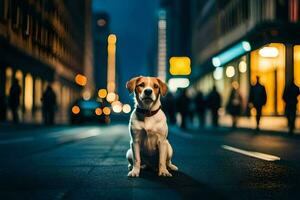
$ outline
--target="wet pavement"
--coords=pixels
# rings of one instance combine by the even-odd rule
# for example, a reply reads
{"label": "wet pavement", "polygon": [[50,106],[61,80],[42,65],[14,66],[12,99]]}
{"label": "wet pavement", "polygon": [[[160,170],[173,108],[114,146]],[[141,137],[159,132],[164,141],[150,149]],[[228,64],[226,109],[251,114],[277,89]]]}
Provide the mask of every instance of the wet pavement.
{"label": "wet pavement", "polygon": [[[125,154],[129,146],[128,128],[126,124],[116,124],[106,127],[92,126],[74,127],[62,126],[58,127],[21,130],[14,130],[6,133],[0,132],[0,199],[159,199],[168,198],[179,199],[298,199],[300,193],[299,189],[300,181],[300,145],[298,137],[283,137],[279,135],[263,134],[258,134],[243,130],[215,129],[206,130],[182,131],[174,126],[170,128],[169,139],[174,149],[174,157],[173,161],[179,168],[179,172],[173,172],[173,178],[158,177],[156,172],[142,171],[140,178],[127,178],[128,169]],[[269,157],[273,161],[268,161]]]}

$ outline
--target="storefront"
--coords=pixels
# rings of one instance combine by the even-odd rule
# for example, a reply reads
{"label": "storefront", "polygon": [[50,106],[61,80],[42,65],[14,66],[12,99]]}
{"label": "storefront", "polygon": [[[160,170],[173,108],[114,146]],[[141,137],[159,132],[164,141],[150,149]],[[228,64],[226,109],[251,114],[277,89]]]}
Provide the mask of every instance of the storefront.
{"label": "storefront", "polygon": [[[20,101],[19,114],[21,121],[26,122],[42,122],[42,115],[41,111],[42,107],[42,101],[41,101],[43,93],[48,85],[51,84],[56,94],[57,106],[59,113],[60,111],[59,117],[60,115],[59,121],[67,121],[67,111],[70,104],[77,96],[77,91],[76,91],[66,84],[62,84],[60,81],[56,80],[54,82],[50,80],[52,79],[47,80],[43,77],[23,71],[23,70],[6,66],[4,69],[5,77],[4,75],[5,83],[5,100],[8,107],[8,102],[10,89],[13,83],[14,79],[17,79],[21,89]],[[9,108],[7,114],[7,120],[9,121],[13,118]]]}
{"label": "storefront", "polygon": [[[294,61],[294,66],[286,66],[286,46],[282,43],[270,43],[265,45],[231,61],[225,65],[217,67],[211,72],[203,76],[196,82],[195,87],[198,91],[202,91],[205,95],[211,90],[214,84],[215,84],[223,99],[222,104],[224,108],[228,101],[229,96],[232,89],[232,84],[238,84],[243,101],[245,114],[247,105],[250,86],[256,84],[256,76],[260,76],[260,83],[265,86],[267,94],[267,102],[263,109],[263,115],[272,116],[283,115],[285,106],[282,97],[286,83],[287,68],[292,67],[295,83],[300,87],[300,45],[296,45],[293,47]],[[250,114],[255,115],[255,109],[252,109]],[[298,113],[300,113],[300,104],[298,104]]]}

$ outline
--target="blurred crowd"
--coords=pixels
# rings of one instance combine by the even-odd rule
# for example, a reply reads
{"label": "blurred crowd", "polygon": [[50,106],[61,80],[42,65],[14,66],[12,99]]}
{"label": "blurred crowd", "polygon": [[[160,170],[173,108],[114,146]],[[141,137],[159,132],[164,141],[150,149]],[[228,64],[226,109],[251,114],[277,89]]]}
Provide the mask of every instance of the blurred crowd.
{"label": "blurred crowd", "polygon": [[[11,87],[9,91],[9,95],[8,100],[7,102],[3,101],[4,102],[0,102],[0,116],[3,116],[2,117],[0,121],[6,120],[5,119],[4,115],[6,114],[6,110],[4,110],[8,107],[12,113],[12,117],[13,123],[19,123],[19,116],[20,98],[22,94],[22,90],[18,79],[14,79]],[[54,91],[51,86],[52,85],[48,85],[43,93],[42,98],[40,99],[42,103],[42,108],[43,120],[46,125],[53,125],[55,121],[54,116],[55,116],[56,106],[56,95]],[[2,98],[0,99],[4,99],[6,98]]]}
{"label": "blurred crowd", "polygon": [[[237,82],[233,82],[231,92],[227,102],[223,102],[222,97],[214,85],[212,89],[206,96],[200,91],[195,92],[197,93],[190,95],[188,89],[183,89],[179,90],[175,93],[170,93],[162,100],[163,107],[170,124],[178,124],[183,129],[187,129],[189,124],[194,126],[194,119],[198,119],[199,128],[205,127],[209,120],[213,127],[219,127],[219,118],[222,105],[226,113],[230,115],[232,119],[232,128],[236,128],[238,118],[241,116],[250,116],[250,109],[255,108],[256,129],[259,130],[263,107],[267,101],[267,96],[265,86],[260,83],[259,77],[256,77],[256,84],[252,85],[250,89],[249,98],[245,101],[241,96],[239,86]],[[295,126],[296,113],[298,100],[297,99],[300,94],[300,89],[292,82],[286,86],[282,97],[285,103],[285,115],[288,122],[289,132],[293,133]]]}

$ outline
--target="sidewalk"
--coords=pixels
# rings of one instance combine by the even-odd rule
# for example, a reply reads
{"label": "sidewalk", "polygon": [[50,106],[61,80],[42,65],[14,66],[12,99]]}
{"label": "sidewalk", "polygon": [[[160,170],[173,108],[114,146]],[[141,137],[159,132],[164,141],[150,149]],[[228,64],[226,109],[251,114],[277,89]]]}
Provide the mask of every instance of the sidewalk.
{"label": "sidewalk", "polygon": [[[287,121],[285,117],[277,117],[279,116],[274,117],[268,116],[266,116],[261,118],[260,127],[261,130],[283,132],[287,133],[288,132]],[[238,120],[237,127],[240,128],[256,129],[256,124],[255,117],[240,117]],[[219,118],[220,126],[229,127],[231,127],[232,123],[231,118],[229,115],[225,115]],[[300,117],[297,117],[296,122],[296,128],[294,133],[296,134],[300,134]]]}

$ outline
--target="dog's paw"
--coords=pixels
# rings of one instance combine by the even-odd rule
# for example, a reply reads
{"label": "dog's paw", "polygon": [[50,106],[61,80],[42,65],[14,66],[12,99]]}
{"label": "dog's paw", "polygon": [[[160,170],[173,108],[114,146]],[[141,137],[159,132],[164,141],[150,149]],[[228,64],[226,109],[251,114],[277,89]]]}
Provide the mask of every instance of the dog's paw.
{"label": "dog's paw", "polygon": [[134,168],[128,173],[128,175],[126,176],[131,177],[139,177],[140,169]]}
{"label": "dog's paw", "polygon": [[178,171],[178,167],[173,164],[169,164],[168,167],[170,170],[174,171]]}
{"label": "dog's paw", "polygon": [[160,176],[167,177],[172,177],[172,174],[165,168],[160,168],[159,171],[158,175]]}

